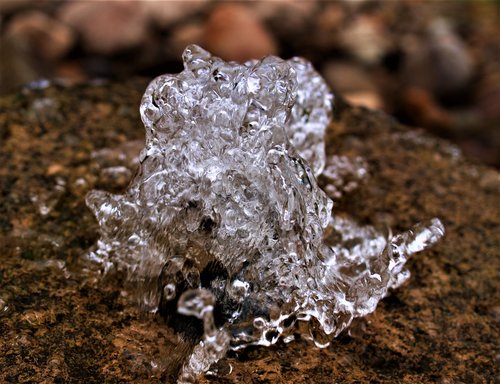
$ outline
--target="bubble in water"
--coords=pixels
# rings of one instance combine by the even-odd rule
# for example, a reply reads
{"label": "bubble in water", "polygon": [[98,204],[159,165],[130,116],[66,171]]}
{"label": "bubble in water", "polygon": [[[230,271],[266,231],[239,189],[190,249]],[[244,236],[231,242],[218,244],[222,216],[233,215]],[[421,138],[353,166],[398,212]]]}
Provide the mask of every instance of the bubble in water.
{"label": "bubble in water", "polygon": [[159,308],[169,325],[197,344],[181,370],[179,382],[192,382],[230,349],[236,350],[251,345],[271,345],[281,338],[291,341],[294,329],[323,348],[356,318],[374,311],[379,300],[409,277],[405,263],[411,255],[435,243],[445,232],[438,218],[395,236],[380,233],[372,227],[359,225],[351,218],[330,215],[334,203],[318,186],[316,179],[324,170],[330,196],[336,198],[356,187],[368,171],[364,160],[341,157],[325,158],[324,133],[330,121],[332,96],[320,75],[303,59],[283,60],[273,56],[243,64],[227,63],[196,46],[188,46],[183,55],[185,69],[177,75],[161,75],[148,85],[139,109],[146,129],[146,143],[140,157],[140,167],[124,195],[95,191],[88,193],[87,202],[99,222],[101,239],[89,259],[101,264],[105,271],[126,270],[130,288],[148,309]]}

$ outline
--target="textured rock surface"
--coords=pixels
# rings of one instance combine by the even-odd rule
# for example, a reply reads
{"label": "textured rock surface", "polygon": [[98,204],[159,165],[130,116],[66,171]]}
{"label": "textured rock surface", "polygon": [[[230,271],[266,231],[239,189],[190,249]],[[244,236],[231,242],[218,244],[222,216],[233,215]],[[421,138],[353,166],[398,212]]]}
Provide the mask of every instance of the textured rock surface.
{"label": "textured rock surface", "polygon": [[[120,293],[113,281],[104,286],[83,278],[77,260],[96,239],[97,225],[84,204],[84,195],[92,188],[122,191],[129,177],[126,159],[141,148],[128,141],[144,137],[136,109],[146,83],[65,88],[52,87],[11,95],[0,100],[0,187],[2,199],[0,206],[0,279],[0,382],[157,382],[168,380],[172,369],[193,348],[189,341],[180,341],[156,318],[141,316]],[[410,263],[413,277],[408,284],[381,303],[376,312],[324,350],[318,350],[302,340],[269,348],[255,348],[223,360],[218,367],[221,373],[233,371],[219,378],[204,377],[203,382],[316,382],[404,382],[408,383],[441,382],[488,383],[496,378],[495,349],[499,342],[497,324],[499,313],[498,283],[500,236],[500,176],[495,170],[470,164],[444,143],[410,131],[380,113],[350,108],[338,102],[334,121],[328,130],[327,151],[339,155],[362,156],[369,166],[370,178],[356,191],[340,202],[337,211],[353,214],[365,223],[380,226],[388,225],[398,232],[427,217],[441,217],[447,229],[447,235],[439,244]],[[102,148],[120,148],[114,155]]]}

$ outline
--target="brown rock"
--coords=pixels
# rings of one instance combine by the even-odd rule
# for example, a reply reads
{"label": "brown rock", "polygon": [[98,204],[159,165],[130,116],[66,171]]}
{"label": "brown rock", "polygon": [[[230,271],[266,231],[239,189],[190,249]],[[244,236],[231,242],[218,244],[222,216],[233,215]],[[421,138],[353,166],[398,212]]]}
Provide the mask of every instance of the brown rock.
{"label": "brown rock", "polygon": [[383,109],[384,104],[380,96],[377,92],[370,90],[366,90],[364,91],[354,91],[343,93],[342,95],[350,104],[354,106],[363,107],[371,109]]}
{"label": "brown rock", "polygon": [[340,92],[344,92],[373,90],[377,89],[372,79],[367,71],[363,69],[363,67],[355,63],[348,61],[329,61],[324,66],[321,72],[334,91]]}
{"label": "brown rock", "polygon": [[18,90],[22,85],[34,81],[42,75],[39,70],[39,66],[34,65],[31,61],[28,53],[19,45],[17,41],[6,36],[0,36],[0,94],[4,94]]}
{"label": "brown rock", "polygon": [[474,64],[473,60],[465,44],[453,29],[449,22],[444,19],[436,19],[429,25],[427,38],[430,49],[430,67],[425,69],[434,71],[434,80],[437,93],[443,95],[450,94],[462,90],[466,87],[473,74]]}
{"label": "brown rock", "polygon": [[2,0],[0,3],[0,13],[3,14],[7,14],[11,12],[17,11],[24,8],[28,7],[30,4],[36,2],[33,0]]}
{"label": "brown rock", "polygon": [[431,93],[424,89],[416,87],[408,87],[404,92],[402,98],[404,109],[406,113],[416,125],[436,130],[441,132],[449,130],[451,125],[451,118],[448,112],[442,107],[438,103]]}
{"label": "brown rock", "polygon": [[323,75],[333,90],[334,94],[340,94],[351,104],[355,106],[360,106],[372,109],[381,109],[385,106],[374,82],[368,73],[361,66],[351,62],[336,62],[332,61],[327,63],[322,70]]}
{"label": "brown rock", "polygon": [[467,47],[447,22],[441,19],[437,19],[430,22],[425,35],[409,34],[402,37],[400,45],[406,56],[402,70],[402,83],[425,89],[429,92],[439,96],[448,96],[455,97],[454,93],[464,91],[470,83],[474,68],[474,60]]}
{"label": "brown rock", "polygon": [[64,56],[72,47],[75,41],[75,32],[68,26],[40,11],[31,11],[16,15],[7,26],[6,30],[6,34],[19,43],[25,46],[38,57],[47,60],[55,60]]}
{"label": "brown rock", "polygon": [[345,27],[341,32],[340,39],[342,44],[346,50],[363,63],[370,65],[379,63],[381,59],[390,47],[389,35],[387,33],[382,22],[378,17],[363,15],[357,17],[354,21]]}
{"label": "brown rock", "polygon": [[220,5],[213,10],[207,22],[205,32],[205,45],[208,50],[226,60],[232,60],[242,62],[252,59],[258,59],[266,55],[277,53],[277,46],[272,36],[261,23],[254,12],[249,8],[243,5],[226,3]]}
{"label": "brown rock", "polygon": [[[175,383],[173,373],[193,347],[171,331],[158,317],[141,314],[122,293],[122,281],[111,278],[105,283],[98,284],[82,270],[81,257],[96,240],[97,223],[84,202],[84,193],[94,186],[90,179],[99,176],[101,170],[91,156],[94,150],[115,149],[128,140],[143,139],[144,133],[137,110],[145,84],[129,82],[66,88],[52,86],[0,98],[0,196],[0,277],[0,382],[162,383]],[[408,282],[380,303],[378,309],[349,334],[343,334],[327,348],[319,350],[304,339],[267,348],[250,348],[221,361],[230,366],[225,377],[204,376],[200,383],[355,383],[493,383],[497,381],[499,295],[500,203],[497,170],[471,164],[445,142],[402,126],[385,114],[350,107],[337,98],[334,119],[327,133],[327,154],[353,157],[362,156],[368,165],[370,176],[356,191],[337,203],[335,212],[356,217],[360,222],[386,226],[388,219],[398,231],[426,218],[440,217],[446,227],[446,236],[434,247],[416,256],[409,264],[412,276]],[[68,185],[79,184],[79,188],[69,188],[47,216],[41,216],[30,200],[30,190],[51,191],[59,175],[46,175],[53,163],[67,169]],[[58,106],[45,121],[30,110],[38,99],[53,99]]]}
{"label": "brown rock", "polygon": [[148,19],[152,21],[157,26],[163,28],[168,27],[175,23],[179,22],[194,14],[204,9],[210,0],[168,1],[152,0],[154,1],[142,1],[141,4],[142,10]]}
{"label": "brown rock", "polygon": [[66,23],[74,27],[81,35],[84,41],[86,48],[90,51],[103,54],[110,54],[139,45],[143,40],[147,38],[147,25],[145,15],[141,8],[141,4],[136,1],[91,1],[77,0],[65,4],[60,12],[60,18]]}
{"label": "brown rock", "polygon": [[168,39],[166,45],[166,49],[168,56],[178,59],[182,54],[187,45],[192,44],[204,45],[204,40],[205,30],[203,26],[198,23],[186,23],[173,30]]}
{"label": "brown rock", "polygon": [[346,18],[346,12],[340,3],[335,2],[326,4],[324,9],[317,15],[317,27],[314,37],[314,44],[318,46],[321,50],[326,50],[339,47],[339,36],[340,36],[343,24]]}
{"label": "brown rock", "polygon": [[314,17],[318,8],[318,3],[314,1],[281,0],[281,1],[250,2],[251,6],[259,18],[265,20],[273,24],[273,28],[280,36],[289,33],[296,34],[305,29],[310,23],[314,21]]}

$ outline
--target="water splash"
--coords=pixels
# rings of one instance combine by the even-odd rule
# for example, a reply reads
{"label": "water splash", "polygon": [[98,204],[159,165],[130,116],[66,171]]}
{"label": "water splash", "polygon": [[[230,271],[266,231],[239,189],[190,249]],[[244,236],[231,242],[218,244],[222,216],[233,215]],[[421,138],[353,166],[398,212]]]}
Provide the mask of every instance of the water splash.
{"label": "water splash", "polygon": [[397,236],[381,234],[371,227],[358,226],[353,219],[331,215],[333,201],[317,186],[316,177],[325,170],[324,177],[332,182],[331,196],[336,197],[353,189],[366,173],[366,165],[361,159],[325,158],[324,134],[331,117],[332,96],[320,75],[303,59],[283,60],[273,56],[243,64],[227,63],[196,46],[189,46],[183,53],[185,70],[176,75],[162,75],[151,82],[143,96],[140,111],[146,130],[146,143],[140,157],[140,167],[124,195],[116,195],[101,191],[91,191],[86,200],[99,222],[101,238],[89,258],[101,265],[104,271],[120,270],[126,273],[129,290],[135,293],[143,306],[162,315],[168,325],[197,344],[180,372],[179,382],[192,382],[230,349],[236,350],[249,345],[271,345],[281,338],[290,342],[297,322],[308,323],[308,336],[322,348],[351,323],[352,319],[374,311],[379,300],[410,277],[404,264],[411,255],[435,243],[445,232],[438,218]]}

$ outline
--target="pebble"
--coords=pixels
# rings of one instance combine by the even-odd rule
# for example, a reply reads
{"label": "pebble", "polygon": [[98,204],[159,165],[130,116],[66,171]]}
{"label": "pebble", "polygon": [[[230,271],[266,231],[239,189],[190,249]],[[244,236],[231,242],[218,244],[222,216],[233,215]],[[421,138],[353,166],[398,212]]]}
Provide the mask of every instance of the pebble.
{"label": "pebble", "polygon": [[61,10],[59,16],[62,21],[74,27],[81,35],[88,50],[96,53],[105,54],[112,54],[122,50],[128,49],[141,44],[147,38],[148,32],[145,14],[141,8],[141,3],[134,1],[109,1],[105,2],[76,0],[65,4]]}
{"label": "pebble", "polygon": [[325,50],[337,48],[339,44],[339,35],[346,16],[344,8],[339,3],[327,3],[325,9],[317,15],[317,29],[314,37],[315,43],[320,50]]}
{"label": "pebble", "polygon": [[0,36],[0,94],[6,94],[20,89],[22,85],[39,79],[41,75],[39,71],[39,68],[32,64],[29,57],[29,54],[22,49],[16,40],[5,36]]}
{"label": "pebble", "polygon": [[350,104],[354,106],[363,107],[371,109],[384,109],[384,104],[382,99],[378,93],[374,91],[367,90],[365,91],[354,91],[345,93],[342,95]]}
{"label": "pebble", "polygon": [[321,72],[329,84],[335,91],[342,92],[373,90],[376,88],[373,81],[367,71],[362,66],[358,65],[354,62],[348,61],[329,61],[324,66]]}
{"label": "pebble", "polygon": [[476,99],[478,109],[486,120],[493,121],[500,121],[500,67],[487,71],[479,84]]}
{"label": "pebble", "polygon": [[166,49],[168,56],[175,58],[181,57],[182,53],[187,45],[192,44],[204,45],[204,26],[200,25],[200,23],[188,23],[180,26],[174,29],[167,40]]}
{"label": "pebble", "polygon": [[390,47],[388,36],[382,24],[378,18],[363,15],[358,17],[341,31],[340,38],[342,46],[363,64],[371,65],[378,64]]}
{"label": "pebble", "polygon": [[431,67],[434,71],[436,90],[439,94],[448,94],[459,91],[465,87],[470,80],[474,69],[472,58],[461,38],[455,33],[449,22],[444,19],[436,19],[430,25],[428,29],[428,44],[430,51],[430,55]]}
{"label": "pebble", "polygon": [[309,26],[313,22],[319,4],[315,1],[282,0],[280,1],[252,2],[252,8],[258,17],[267,23],[272,24],[274,29],[278,35],[283,36],[287,34],[291,34],[296,35]]}
{"label": "pebble", "polygon": [[161,28],[166,28],[183,20],[202,10],[206,7],[208,0],[191,0],[189,1],[141,1],[142,12],[146,15],[147,19],[152,21],[153,24]]}
{"label": "pebble", "polygon": [[233,3],[223,3],[216,7],[210,15],[205,28],[205,45],[208,50],[226,60],[232,60],[241,62],[277,53],[277,45],[272,36],[260,21],[254,11],[245,5]]}
{"label": "pebble", "polygon": [[21,13],[15,16],[8,25],[6,34],[11,37],[31,51],[36,53],[37,57],[47,60],[55,60],[60,58],[67,54],[74,44],[76,39],[75,33],[70,27],[40,11],[28,11],[30,12]]}
{"label": "pebble", "polygon": [[1,1],[0,2],[0,14],[3,14],[2,15],[17,11],[28,6],[32,1],[33,0],[3,0]]}
{"label": "pebble", "polygon": [[352,105],[374,109],[383,109],[384,103],[380,95],[374,82],[366,70],[352,62],[342,62],[330,61],[323,68],[322,73],[335,94],[338,93]]}
{"label": "pebble", "polygon": [[474,69],[474,62],[464,43],[454,31],[449,23],[442,19],[438,19],[431,22],[424,35],[420,36],[416,34],[401,37],[401,47],[405,55],[404,66],[402,72],[402,82],[409,85],[420,87],[440,97],[450,96],[455,97],[457,92],[463,92],[470,82]]}
{"label": "pebble", "polygon": [[428,91],[424,89],[416,87],[407,87],[403,93],[402,99],[406,112],[412,119],[416,125],[433,129],[440,131],[449,129],[451,124],[451,118],[449,113],[442,107],[438,103],[432,94]]}

